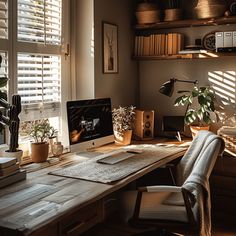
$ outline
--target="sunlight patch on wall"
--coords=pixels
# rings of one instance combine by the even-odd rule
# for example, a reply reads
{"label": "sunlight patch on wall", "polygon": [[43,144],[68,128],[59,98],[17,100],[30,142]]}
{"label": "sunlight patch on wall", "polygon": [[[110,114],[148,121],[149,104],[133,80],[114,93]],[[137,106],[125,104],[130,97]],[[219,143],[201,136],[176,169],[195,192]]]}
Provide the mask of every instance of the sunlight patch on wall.
{"label": "sunlight patch on wall", "polygon": [[224,104],[228,104],[235,103],[235,99],[236,79],[236,71],[210,71],[212,72],[208,72],[208,79],[210,83],[216,94],[217,95],[221,97],[222,101]]}
{"label": "sunlight patch on wall", "polygon": [[94,27],[93,25],[91,32],[92,30],[91,34],[91,38],[90,49],[90,54],[93,59],[94,57],[94,47],[95,47],[94,43],[95,45],[94,40]]}

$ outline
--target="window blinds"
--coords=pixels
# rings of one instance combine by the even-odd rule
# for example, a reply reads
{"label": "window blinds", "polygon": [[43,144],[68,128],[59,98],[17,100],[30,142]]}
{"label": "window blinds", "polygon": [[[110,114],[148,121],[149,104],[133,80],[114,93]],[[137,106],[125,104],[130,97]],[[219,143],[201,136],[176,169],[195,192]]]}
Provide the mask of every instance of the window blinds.
{"label": "window blinds", "polygon": [[5,39],[9,38],[8,37],[8,7],[7,2],[8,4],[7,0],[0,0],[0,38]]}
{"label": "window blinds", "polygon": [[[23,111],[21,115],[23,120],[30,120],[42,118],[46,118],[60,115],[61,91],[61,55],[59,55],[61,46],[62,8],[62,0],[18,0],[17,7],[18,18],[17,30],[17,41],[24,43],[24,52],[17,52],[17,65],[18,93],[22,98]],[[32,44],[45,44],[44,51],[48,49],[49,55],[42,54],[40,47],[32,48]]]}
{"label": "window blinds", "polygon": [[18,93],[21,97],[22,101],[22,105],[36,104],[40,104],[40,106],[46,106],[50,105],[55,108],[55,104],[60,102],[61,92],[61,63],[60,56],[44,55],[34,54],[18,53]]}
{"label": "window blinds", "polygon": [[18,0],[18,41],[28,42],[32,42],[48,44],[57,45],[61,44],[61,37],[62,7],[62,0]]}

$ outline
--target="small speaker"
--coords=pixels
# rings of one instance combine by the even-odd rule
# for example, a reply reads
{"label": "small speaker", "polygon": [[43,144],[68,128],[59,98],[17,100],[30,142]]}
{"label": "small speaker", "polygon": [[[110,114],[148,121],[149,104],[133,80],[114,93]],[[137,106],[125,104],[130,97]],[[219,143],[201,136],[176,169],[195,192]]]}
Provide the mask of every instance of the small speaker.
{"label": "small speaker", "polygon": [[134,133],[134,138],[138,140],[150,140],[154,138],[154,112],[152,109],[151,111],[135,110],[135,115],[134,130],[133,135]]}

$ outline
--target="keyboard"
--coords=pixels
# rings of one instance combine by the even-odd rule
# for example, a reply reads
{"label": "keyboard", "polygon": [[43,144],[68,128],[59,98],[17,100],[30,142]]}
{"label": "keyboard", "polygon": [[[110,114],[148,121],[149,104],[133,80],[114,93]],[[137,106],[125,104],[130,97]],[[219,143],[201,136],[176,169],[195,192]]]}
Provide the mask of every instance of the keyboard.
{"label": "keyboard", "polygon": [[122,161],[127,159],[135,155],[134,153],[130,153],[122,151],[123,152],[120,152],[112,154],[107,154],[109,155],[105,157],[98,160],[97,161],[98,163],[109,164],[115,164]]}

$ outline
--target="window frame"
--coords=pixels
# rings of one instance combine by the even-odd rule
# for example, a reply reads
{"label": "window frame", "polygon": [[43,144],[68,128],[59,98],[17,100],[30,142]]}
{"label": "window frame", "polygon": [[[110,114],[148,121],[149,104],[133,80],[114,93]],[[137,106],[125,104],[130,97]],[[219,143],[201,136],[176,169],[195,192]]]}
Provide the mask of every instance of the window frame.
{"label": "window frame", "polygon": [[[9,64],[8,73],[9,80],[8,85],[8,101],[10,101],[12,95],[17,93],[17,88],[18,84],[17,77],[17,53],[33,53],[44,54],[61,55],[61,92],[60,117],[61,123],[60,127],[59,138],[63,143],[63,144],[68,145],[68,141],[65,133],[67,133],[66,110],[66,101],[70,99],[70,55],[68,55],[69,50],[70,34],[70,1],[66,0],[62,0],[62,18],[61,41],[61,46],[49,45],[45,46],[43,43],[17,42],[17,8],[18,0],[14,1],[8,0],[8,39],[0,39],[0,51],[6,51],[8,54],[8,66]],[[42,118],[44,118],[40,110],[35,111],[35,116],[39,119],[38,114],[41,114]],[[24,109],[23,105],[21,115],[23,115]],[[6,131],[6,140],[8,140],[8,136]]]}

